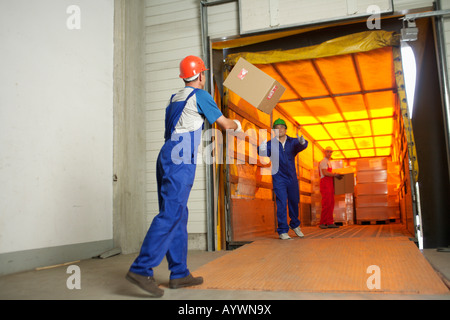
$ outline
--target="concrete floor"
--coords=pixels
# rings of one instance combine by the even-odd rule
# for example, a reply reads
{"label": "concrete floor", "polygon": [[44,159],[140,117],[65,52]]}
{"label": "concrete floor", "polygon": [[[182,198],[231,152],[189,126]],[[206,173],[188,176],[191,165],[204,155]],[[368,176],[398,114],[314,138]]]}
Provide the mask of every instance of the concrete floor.
{"label": "concrete floor", "polygon": [[[14,299],[19,300],[142,300],[150,299],[146,293],[130,283],[125,279],[125,275],[136,254],[119,255],[104,259],[93,259],[85,260],[47,269],[24,272],[0,277],[0,300],[6,300]],[[165,291],[163,298],[153,300],[298,300],[302,299],[311,300],[398,300],[450,300],[450,294],[438,295],[410,295],[370,293],[321,293],[287,292],[240,291],[186,289],[167,289],[169,274],[165,259],[160,266],[155,269],[155,279]],[[450,279],[450,252],[438,252],[432,248],[423,252],[425,256],[441,275]],[[199,267],[230,252],[230,251],[211,252],[197,251],[189,251],[188,264],[191,271],[195,271]],[[81,289],[68,289],[66,283],[71,274],[66,273],[70,264],[79,266],[81,274]]]}

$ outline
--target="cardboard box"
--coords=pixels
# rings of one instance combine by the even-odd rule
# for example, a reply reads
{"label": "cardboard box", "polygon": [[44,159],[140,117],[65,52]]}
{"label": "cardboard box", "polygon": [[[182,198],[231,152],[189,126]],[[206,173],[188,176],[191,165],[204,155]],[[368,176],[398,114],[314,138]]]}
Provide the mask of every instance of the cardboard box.
{"label": "cardboard box", "polygon": [[337,195],[349,193],[353,193],[354,191],[354,174],[352,173],[347,173],[349,174],[344,174],[342,179],[340,179],[334,178],[334,181],[335,195]]}
{"label": "cardboard box", "polygon": [[357,184],[364,183],[386,182],[387,182],[387,170],[376,170],[372,171],[361,171],[357,172]]}
{"label": "cardboard box", "polygon": [[277,81],[244,59],[240,58],[224,82],[224,86],[238,95],[249,103],[265,113],[270,114],[282,96],[286,89],[286,88]]}
{"label": "cardboard box", "polygon": [[400,215],[399,213],[399,209],[395,207],[356,207],[356,221],[381,221],[391,219],[399,219]]}
{"label": "cardboard box", "polygon": [[365,195],[372,195],[383,194],[387,195],[388,193],[388,184],[386,183],[366,183],[364,184],[357,184],[355,190],[356,196]]}
{"label": "cardboard box", "polygon": [[356,220],[359,221],[381,221],[390,219],[390,209],[387,207],[356,207]]}
{"label": "cardboard box", "polygon": [[366,159],[365,158],[361,159],[357,159],[356,164],[356,170],[359,171],[384,170],[387,170],[388,166],[388,163],[387,158],[370,158]]}
{"label": "cardboard box", "polygon": [[388,195],[361,195],[356,197],[356,206],[361,208],[362,207],[385,207],[389,206]]}

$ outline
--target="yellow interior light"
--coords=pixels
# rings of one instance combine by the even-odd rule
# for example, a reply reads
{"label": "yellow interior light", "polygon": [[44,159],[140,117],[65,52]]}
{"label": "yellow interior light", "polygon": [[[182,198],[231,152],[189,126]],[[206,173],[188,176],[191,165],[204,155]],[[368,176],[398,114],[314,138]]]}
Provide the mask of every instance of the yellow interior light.
{"label": "yellow interior light", "polygon": [[390,136],[378,136],[374,137],[375,142],[375,146],[378,147],[390,147],[392,143],[392,136],[388,135]]}
{"label": "yellow interior light", "polygon": [[389,156],[391,153],[391,148],[377,148],[376,151],[376,156]]}
{"label": "yellow interior light", "polygon": [[350,133],[345,123],[341,122],[342,123],[338,123],[324,124],[324,125],[327,130],[332,136],[335,139],[346,138],[351,137]]}
{"label": "yellow interior light", "polygon": [[342,151],[346,158],[359,158],[360,156],[361,155],[357,152],[359,151],[353,150],[348,150],[346,151]]}
{"label": "yellow interior light", "polygon": [[335,140],[335,141],[339,148],[343,150],[348,149],[356,149],[355,143],[354,143],[353,139],[338,139],[340,140]]}
{"label": "yellow interior light", "polygon": [[301,125],[308,124],[320,123],[319,122],[319,121],[315,119],[315,118],[311,116],[312,117],[306,116],[294,116],[293,119]]}
{"label": "yellow interior light", "polygon": [[323,149],[327,149],[325,148],[330,147],[334,150],[338,150],[339,149],[335,142],[332,140],[327,140],[323,141],[317,141],[317,142]]}
{"label": "yellow interior light", "polygon": [[372,120],[372,127],[374,135],[385,135],[392,134],[393,130],[393,119],[391,118],[388,118],[384,119],[376,119]]}
{"label": "yellow interior light", "polygon": [[[295,61],[292,61],[277,63],[277,68],[281,74],[289,75],[289,83],[303,98],[322,96],[329,94],[322,81],[315,70],[310,60],[299,60]],[[286,98],[283,94],[283,99],[287,99]]]}
{"label": "yellow interior light", "polygon": [[343,119],[331,98],[326,98],[322,99],[314,99],[305,101],[310,108],[311,112],[322,122],[327,122],[342,121]]}
{"label": "yellow interior light", "polygon": [[361,155],[361,157],[371,157],[375,156],[375,150],[373,149],[360,149],[359,151]]}
{"label": "yellow interior light", "polygon": [[364,84],[365,90],[375,90],[394,87],[395,82],[393,68],[393,57],[392,48],[388,47],[378,49],[367,52],[356,53],[356,57],[362,77],[362,81]]}
{"label": "yellow interior light", "polygon": [[366,94],[366,96],[370,109],[371,117],[381,117],[392,116],[394,112],[395,102],[395,97],[392,91],[386,91],[382,92],[378,92]]}
{"label": "yellow interior light", "polygon": [[[351,55],[340,55],[326,58],[320,58],[315,61],[322,74],[327,80],[327,84],[331,91],[335,94],[353,92],[361,91],[359,84],[358,78],[355,70],[353,60]],[[340,66],[337,69],[336,66]]]}
{"label": "yellow interior light", "polygon": [[331,138],[321,125],[311,125],[307,126],[304,126],[303,129],[305,130],[311,135],[314,140],[327,140],[331,139]]}
{"label": "yellow interior light", "polygon": [[366,120],[362,120],[364,121],[355,121],[349,122],[349,126],[351,134],[354,137],[360,137],[373,135],[372,134],[370,126],[370,122]]}
{"label": "yellow interior light", "polygon": [[305,104],[299,101],[294,101],[296,102],[290,102],[282,103],[278,104],[300,124],[300,125],[309,124],[319,123],[319,120],[316,119],[305,105]]}
{"label": "yellow interior light", "polygon": [[335,98],[344,116],[345,120],[354,120],[368,118],[367,110],[362,95],[358,94],[356,95],[341,96]]}
{"label": "yellow interior light", "polygon": [[334,153],[333,151],[332,158],[333,159],[343,159],[345,158],[341,151],[335,151]]}
{"label": "yellow interior light", "polygon": [[373,143],[373,139],[371,138],[357,138],[356,137],[355,142],[358,148],[369,148],[374,147]]}
{"label": "yellow interior light", "polygon": [[287,89],[285,91],[283,94],[282,99],[286,100],[291,99],[296,99],[299,97],[298,96],[278,73],[274,68],[272,64],[257,64],[259,65],[254,65],[262,71],[276,80]]}

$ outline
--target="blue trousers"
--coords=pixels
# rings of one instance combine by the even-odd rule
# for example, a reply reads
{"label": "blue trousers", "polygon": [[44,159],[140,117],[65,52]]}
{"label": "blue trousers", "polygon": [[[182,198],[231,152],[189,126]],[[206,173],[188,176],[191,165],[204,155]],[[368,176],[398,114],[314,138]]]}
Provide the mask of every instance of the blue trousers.
{"label": "blue trousers", "polygon": [[171,158],[171,153],[173,145],[170,141],[163,146],[157,161],[157,173],[158,195],[159,206],[160,212],[153,220],[142,245],[140,253],[131,266],[129,271],[146,276],[153,276],[153,268],[159,265],[165,256],[167,259],[171,273],[170,278],[173,279],[187,277],[190,273],[187,267],[187,253],[188,235],[187,231],[188,211],[187,204],[190,192],[194,181],[195,175],[196,164],[174,164]]}
{"label": "blue trousers", "polygon": [[[277,230],[278,234],[286,233],[289,231],[289,227],[293,229],[300,226],[299,213],[299,191],[298,182],[296,178],[295,180],[291,181],[273,181],[274,190],[276,198],[277,212],[277,219],[278,225]],[[289,215],[290,221],[288,225],[287,218],[287,207],[289,210]]]}

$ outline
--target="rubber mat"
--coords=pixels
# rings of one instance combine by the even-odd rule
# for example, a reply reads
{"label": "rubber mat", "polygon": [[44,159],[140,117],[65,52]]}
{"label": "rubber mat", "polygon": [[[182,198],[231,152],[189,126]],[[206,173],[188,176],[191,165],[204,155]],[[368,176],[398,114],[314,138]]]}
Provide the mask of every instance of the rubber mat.
{"label": "rubber mat", "polygon": [[414,294],[441,294],[448,293],[448,289],[418,249],[414,243],[404,236],[394,237],[333,238],[309,239],[307,235],[304,239],[296,238],[289,240],[269,239],[259,240],[241,247],[195,270],[192,274],[204,277],[204,284],[193,288],[200,289],[288,291],[309,292],[372,292]]}

